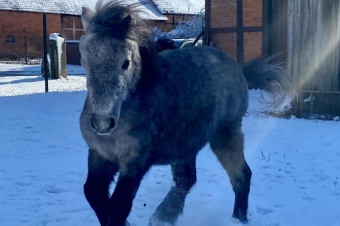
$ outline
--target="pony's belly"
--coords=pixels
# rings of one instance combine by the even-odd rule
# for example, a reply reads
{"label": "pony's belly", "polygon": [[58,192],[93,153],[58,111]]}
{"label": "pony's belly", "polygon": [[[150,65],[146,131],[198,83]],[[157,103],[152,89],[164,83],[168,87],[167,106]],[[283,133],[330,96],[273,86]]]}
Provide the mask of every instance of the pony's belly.
{"label": "pony's belly", "polygon": [[175,162],[182,161],[187,159],[194,158],[207,142],[207,139],[204,133],[198,134],[179,133],[178,139],[174,139],[174,137],[168,137],[165,142],[164,140],[159,142],[162,144],[157,147],[156,153],[155,164],[159,164],[163,165],[167,164],[171,164]]}

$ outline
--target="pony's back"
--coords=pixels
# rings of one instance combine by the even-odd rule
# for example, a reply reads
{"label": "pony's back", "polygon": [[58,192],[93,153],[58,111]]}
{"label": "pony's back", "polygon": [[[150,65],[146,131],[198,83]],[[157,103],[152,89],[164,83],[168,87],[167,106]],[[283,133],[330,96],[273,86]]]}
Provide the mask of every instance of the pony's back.
{"label": "pony's back", "polygon": [[213,112],[221,117],[211,121],[221,120],[224,118],[230,121],[241,118],[245,114],[248,104],[248,87],[247,82],[242,72],[242,67],[236,64],[234,60],[217,48],[204,46],[197,47],[191,47],[182,49],[165,51],[160,54],[164,59],[167,66],[166,75],[171,83],[166,85],[171,87],[176,99],[175,101],[183,108],[184,114],[190,115],[190,117],[198,117],[202,116],[202,111]]}

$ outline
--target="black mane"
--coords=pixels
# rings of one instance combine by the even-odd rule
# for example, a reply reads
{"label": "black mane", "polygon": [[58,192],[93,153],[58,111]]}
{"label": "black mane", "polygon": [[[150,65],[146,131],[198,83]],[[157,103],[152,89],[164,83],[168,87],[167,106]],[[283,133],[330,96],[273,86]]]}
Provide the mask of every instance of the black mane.
{"label": "black mane", "polygon": [[90,28],[91,32],[110,36],[120,40],[129,39],[138,43],[139,46],[147,46],[152,38],[152,34],[147,24],[147,21],[140,18],[140,14],[145,13],[140,10],[136,8],[146,3],[141,3],[127,4],[122,1],[110,1],[104,2],[103,0],[99,0],[96,5],[96,11],[93,17],[90,22]]}

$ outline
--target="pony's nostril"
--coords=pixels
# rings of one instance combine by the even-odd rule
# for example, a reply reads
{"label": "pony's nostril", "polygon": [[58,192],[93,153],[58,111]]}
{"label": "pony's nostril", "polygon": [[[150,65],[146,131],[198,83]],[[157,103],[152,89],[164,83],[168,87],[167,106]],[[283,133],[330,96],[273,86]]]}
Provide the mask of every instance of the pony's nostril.
{"label": "pony's nostril", "polygon": [[90,125],[93,130],[97,131],[98,128],[95,122],[95,120],[93,116],[92,116],[90,120]]}
{"label": "pony's nostril", "polygon": [[109,128],[112,129],[116,126],[116,123],[114,118],[112,116],[110,119]]}
{"label": "pony's nostril", "polygon": [[117,125],[117,123],[114,117],[106,117],[100,116],[93,114],[90,119],[89,125],[90,123],[90,128],[95,132],[100,135],[107,135],[112,133],[116,127]]}

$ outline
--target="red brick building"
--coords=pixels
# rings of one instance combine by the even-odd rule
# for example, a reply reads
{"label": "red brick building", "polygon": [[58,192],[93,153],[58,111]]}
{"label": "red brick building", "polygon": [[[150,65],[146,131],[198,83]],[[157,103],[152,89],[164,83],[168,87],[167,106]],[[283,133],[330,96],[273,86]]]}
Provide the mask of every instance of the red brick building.
{"label": "red brick building", "polygon": [[[85,0],[81,1],[75,0],[26,0],[22,0],[18,3],[14,0],[0,0],[0,56],[0,60],[12,59],[35,58],[42,58],[43,54],[43,14],[46,13],[47,25],[47,34],[58,33],[67,40],[79,40],[84,33],[80,18],[80,15],[82,6],[86,6],[94,9],[97,0]],[[156,20],[167,20],[153,4],[146,4],[141,8],[148,13],[145,19]],[[139,2],[138,0],[133,1]]]}
{"label": "red brick building", "polygon": [[[0,17],[4,19],[0,23],[0,58],[3,59],[32,58],[41,58],[43,54],[43,14],[35,12],[5,11],[0,11]],[[47,33],[60,33],[68,40],[76,40],[80,38],[83,33],[81,22],[79,16],[75,16],[55,14],[47,14],[46,18],[48,23],[47,28]]]}

